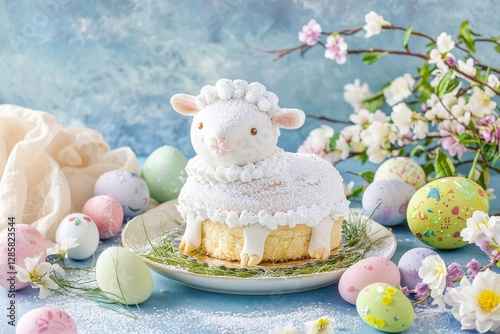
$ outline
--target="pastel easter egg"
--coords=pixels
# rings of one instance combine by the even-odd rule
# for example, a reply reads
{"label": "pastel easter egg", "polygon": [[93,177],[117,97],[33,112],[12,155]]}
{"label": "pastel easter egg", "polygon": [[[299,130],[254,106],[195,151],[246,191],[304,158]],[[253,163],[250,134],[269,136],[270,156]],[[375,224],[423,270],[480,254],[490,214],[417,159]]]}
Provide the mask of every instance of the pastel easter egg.
{"label": "pastel easter egg", "polygon": [[122,206],[125,217],[132,218],[145,211],[149,202],[150,196],[148,187],[145,181],[136,174],[125,170],[113,170],[105,173],[99,177],[94,186],[94,196],[102,195],[106,195],[111,197],[118,201]]}
{"label": "pastel easter egg", "polygon": [[61,245],[65,239],[71,238],[75,238],[78,246],[67,250],[68,257],[75,260],[83,260],[93,255],[97,248],[99,243],[99,233],[97,227],[90,217],[82,213],[72,213],[65,217],[60,223],[56,231],[56,242]]}
{"label": "pastel easter egg", "polygon": [[400,283],[400,273],[397,266],[387,258],[377,257],[370,257],[361,260],[350,267],[344,272],[339,281],[338,288],[340,294],[343,299],[349,303],[354,304],[356,303],[356,299],[363,288],[372,283],[379,282],[384,282],[398,287]]}
{"label": "pastel easter egg", "polygon": [[125,304],[132,305],[141,303],[148,299],[152,292],[153,288],[153,279],[150,270],[140,257],[128,250],[122,247],[110,247],[103,251],[96,262],[96,278],[98,285],[102,291],[107,293],[110,298]]}
{"label": "pastel easter egg", "polygon": [[414,188],[402,181],[395,179],[391,179],[389,180],[380,180],[372,182],[365,190],[363,194],[362,201],[363,212],[377,222],[386,226],[391,226],[400,224],[404,222],[406,218],[406,214],[407,204],[415,192]]}
{"label": "pastel easter egg", "polygon": [[151,153],[144,163],[142,170],[142,177],[148,185],[151,197],[160,203],[175,199],[178,197],[180,190],[186,181],[186,175],[185,168],[187,164],[187,160],[183,154],[176,148],[169,146],[164,146],[157,149]]}
{"label": "pastel easter egg", "polygon": [[41,307],[32,310],[24,314],[17,323],[16,328],[16,334],[41,333],[77,334],[77,327],[73,319],[63,310],[53,307]]}
{"label": "pastel easter egg", "polygon": [[[16,277],[17,272],[13,266],[15,264],[25,269],[25,258],[31,258],[40,257],[40,262],[44,262],[47,256],[45,239],[39,231],[33,226],[25,224],[15,224],[11,226],[8,225],[6,229],[0,233],[0,286],[7,289],[18,290],[23,288],[29,286],[29,282],[21,282]],[[16,259],[13,264],[12,259]]]}
{"label": "pastel easter egg", "polygon": [[488,212],[489,208],[489,201],[486,193],[478,184],[464,177],[447,177],[432,181],[417,191],[410,200],[407,211],[407,220],[412,233],[422,242],[427,245],[440,249],[452,249],[461,247],[467,244],[459,234],[466,226],[466,222],[476,210]]}
{"label": "pastel easter egg", "polygon": [[396,157],[387,160],[379,166],[374,176],[374,181],[381,180],[396,179],[405,182],[417,190],[426,184],[427,178],[425,172],[422,167],[413,160],[406,157]]}
{"label": "pastel easter egg", "polygon": [[118,201],[109,196],[104,195],[100,195],[90,198],[85,204],[82,210],[82,213],[89,216],[93,220],[97,227],[100,239],[107,239],[112,237],[118,233],[122,225],[124,216],[122,207]]}
{"label": "pastel easter egg", "polygon": [[438,255],[434,250],[428,248],[418,247],[409,250],[403,254],[398,263],[398,267],[401,275],[401,286],[405,286],[412,290],[417,284],[423,280],[418,276],[418,271],[422,265],[422,261],[429,255]]}
{"label": "pastel easter egg", "polygon": [[372,327],[383,332],[396,333],[402,332],[410,328],[413,323],[415,316],[414,310],[409,300],[400,290],[393,286],[382,282],[376,282],[365,287],[359,294],[356,301],[356,308],[358,313],[365,322]]}

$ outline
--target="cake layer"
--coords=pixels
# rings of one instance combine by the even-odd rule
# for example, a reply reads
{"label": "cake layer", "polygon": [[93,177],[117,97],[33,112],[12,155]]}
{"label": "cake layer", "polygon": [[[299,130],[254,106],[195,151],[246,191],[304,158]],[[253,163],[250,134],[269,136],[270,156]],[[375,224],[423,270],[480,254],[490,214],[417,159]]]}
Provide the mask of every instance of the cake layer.
{"label": "cake layer", "polygon": [[[312,228],[303,224],[299,224],[292,228],[285,226],[280,227],[272,231],[266,239],[262,262],[283,262],[310,258],[308,251],[308,247],[311,235]],[[205,220],[202,224],[202,238],[200,250],[205,254],[211,257],[229,261],[239,261],[241,251],[243,247],[243,227],[229,227],[225,224],[219,223],[215,223],[209,220]],[[333,250],[337,248],[341,245],[341,227],[343,218],[339,217],[334,223],[331,233],[330,249]]]}

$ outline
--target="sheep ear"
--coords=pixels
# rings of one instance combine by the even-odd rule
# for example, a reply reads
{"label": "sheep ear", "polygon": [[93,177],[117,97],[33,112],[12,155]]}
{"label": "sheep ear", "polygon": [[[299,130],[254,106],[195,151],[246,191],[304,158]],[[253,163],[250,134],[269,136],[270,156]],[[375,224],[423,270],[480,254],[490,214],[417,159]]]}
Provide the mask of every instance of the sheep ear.
{"label": "sheep ear", "polygon": [[199,109],[195,101],[195,97],[191,95],[185,94],[176,94],[169,100],[174,110],[181,114],[188,116],[193,116],[199,112]]}
{"label": "sheep ear", "polygon": [[281,113],[272,118],[273,124],[274,124],[282,128],[289,129],[295,129],[299,128],[304,124],[305,120],[305,115],[303,111],[299,109],[281,108]]}

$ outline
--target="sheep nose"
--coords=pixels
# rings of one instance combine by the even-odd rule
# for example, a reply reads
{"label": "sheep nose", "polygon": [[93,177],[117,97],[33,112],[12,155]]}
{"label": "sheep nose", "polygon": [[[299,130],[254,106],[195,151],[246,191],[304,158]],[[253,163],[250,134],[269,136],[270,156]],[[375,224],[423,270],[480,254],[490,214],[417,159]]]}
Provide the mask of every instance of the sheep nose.
{"label": "sheep nose", "polygon": [[224,137],[219,138],[215,137],[212,137],[211,139],[211,143],[210,147],[213,148],[219,148],[221,144],[225,141],[226,138]]}

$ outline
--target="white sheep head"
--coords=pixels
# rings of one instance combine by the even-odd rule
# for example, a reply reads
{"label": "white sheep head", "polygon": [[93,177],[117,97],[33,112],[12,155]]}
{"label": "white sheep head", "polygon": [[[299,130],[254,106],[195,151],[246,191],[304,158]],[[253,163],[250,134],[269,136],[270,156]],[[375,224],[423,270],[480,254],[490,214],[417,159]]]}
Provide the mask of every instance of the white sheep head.
{"label": "white sheep head", "polygon": [[196,96],[184,94],[176,94],[171,99],[172,108],[181,114],[194,117],[191,127],[191,141],[195,151],[204,162],[213,167],[228,167],[232,165],[244,166],[248,163],[255,163],[270,156],[275,150],[280,133],[279,128],[294,129],[301,127],[306,119],[303,110],[282,108],[278,107],[278,98],[273,92],[268,92],[262,84],[255,82],[249,84],[243,80],[219,79],[215,86],[206,86],[201,89],[200,95]]}

